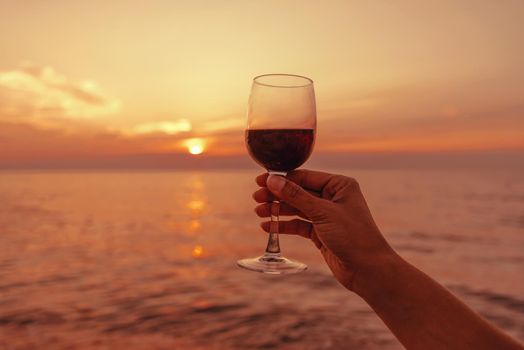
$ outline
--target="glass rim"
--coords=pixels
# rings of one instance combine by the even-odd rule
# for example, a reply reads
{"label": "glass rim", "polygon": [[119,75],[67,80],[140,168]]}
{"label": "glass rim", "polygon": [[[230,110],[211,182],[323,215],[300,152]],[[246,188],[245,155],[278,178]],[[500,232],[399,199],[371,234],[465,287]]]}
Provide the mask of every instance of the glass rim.
{"label": "glass rim", "polygon": [[[277,73],[271,73],[269,74],[265,74],[259,75],[253,78],[253,83],[264,86],[279,88],[297,88],[306,87],[314,84],[313,80],[305,76],[293,74]],[[299,78],[303,80],[307,81],[307,83],[301,84],[289,84],[283,85],[270,84],[262,82],[259,81],[259,79],[267,77],[279,77],[277,76],[284,77],[290,77]]]}

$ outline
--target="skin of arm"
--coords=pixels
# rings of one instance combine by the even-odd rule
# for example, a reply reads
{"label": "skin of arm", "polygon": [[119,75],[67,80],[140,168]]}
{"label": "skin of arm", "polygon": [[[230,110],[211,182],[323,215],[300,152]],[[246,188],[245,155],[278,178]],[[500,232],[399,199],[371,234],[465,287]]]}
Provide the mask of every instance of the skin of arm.
{"label": "skin of arm", "polygon": [[[261,188],[252,195],[259,204],[254,211],[261,217],[270,217],[272,199],[281,199],[280,216],[293,215],[299,218],[281,221],[279,225],[280,233],[298,235],[311,239],[322,255],[335,277],[343,286],[357,294],[365,300],[404,346],[409,349],[524,349],[524,347],[473,311],[445,288],[400,257],[388,244],[375,223],[356,180],[344,176],[306,170],[295,170],[285,177],[263,174],[257,177],[256,182]],[[265,231],[269,231],[269,221],[260,224]]]}

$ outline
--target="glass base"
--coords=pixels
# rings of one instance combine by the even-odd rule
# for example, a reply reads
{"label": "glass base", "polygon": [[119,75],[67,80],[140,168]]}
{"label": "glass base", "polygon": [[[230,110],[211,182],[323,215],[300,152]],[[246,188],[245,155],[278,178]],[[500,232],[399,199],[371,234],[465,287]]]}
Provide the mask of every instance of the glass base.
{"label": "glass base", "polygon": [[276,254],[265,254],[265,255],[255,258],[242,259],[237,261],[238,266],[250,270],[264,273],[269,274],[292,274],[301,272],[307,269],[307,265],[296,261],[290,260],[286,258]]}

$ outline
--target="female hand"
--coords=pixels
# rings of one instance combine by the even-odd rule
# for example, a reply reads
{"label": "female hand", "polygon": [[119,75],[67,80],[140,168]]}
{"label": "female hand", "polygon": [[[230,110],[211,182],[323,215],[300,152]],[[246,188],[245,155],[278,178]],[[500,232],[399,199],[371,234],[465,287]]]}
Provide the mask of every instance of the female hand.
{"label": "female hand", "polygon": [[[296,215],[300,218],[280,221],[278,233],[299,235],[311,239],[320,250],[327,264],[339,282],[350,290],[354,290],[357,272],[382,266],[396,255],[384,239],[374,221],[356,180],[345,176],[307,170],[297,170],[289,173],[286,177],[264,174],[257,176],[256,181],[261,188],[252,195],[259,204],[254,211],[261,217],[269,217],[271,212],[271,201],[276,198],[283,201],[280,206],[280,216]],[[263,229],[269,233],[270,221],[261,223]]]}

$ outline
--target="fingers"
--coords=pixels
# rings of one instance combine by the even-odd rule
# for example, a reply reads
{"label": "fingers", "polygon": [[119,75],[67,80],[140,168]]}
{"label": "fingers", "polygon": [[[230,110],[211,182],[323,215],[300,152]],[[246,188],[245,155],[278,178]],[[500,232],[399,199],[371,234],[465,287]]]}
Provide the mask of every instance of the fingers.
{"label": "fingers", "polygon": [[[304,217],[303,213],[283,202],[281,204],[280,202],[279,215],[282,216],[288,216],[295,215],[299,216]],[[271,213],[272,203],[265,203],[258,205],[255,209],[255,213],[260,217],[270,217]]]}
{"label": "fingers", "polygon": [[271,202],[276,199],[274,195],[266,188],[264,187],[254,192],[252,196],[255,201],[259,203]]}
{"label": "fingers", "polygon": [[[270,202],[277,199],[266,187],[263,187],[254,192],[252,196],[255,201],[259,203]],[[313,192],[308,191],[311,195],[316,197],[320,197],[320,194]]]}
{"label": "fingers", "polygon": [[322,192],[324,187],[334,176],[333,174],[303,169],[300,169],[289,172],[286,177],[288,180],[292,181],[297,184],[303,188],[311,190],[318,192]]}
{"label": "fingers", "polygon": [[327,209],[326,205],[326,201],[312,195],[295,183],[281,176],[271,175],[267,179],[267,189],[271,191],[272,195],[282,200],[303,213],[312,220]]}
{"label": "fingers", "polygon": [[[313,226],[311,223],[300,219],[295,219],[287,221],[279,221],[279,234],[287,234],[298,235],[312,240],[312,241],[318,249],[321,249],[323,246],[321,242],[317,236]],[[261,222],[261,226],[264,231],[269,232],[271,221]]]}
{"label": "fingers", "polygon": [[[287,221],[279,221],[279,233],[283,234],[287,234],[298,235],[307,238],[311,238],[312,224],[306,221],[299,219],[294,219]],[[261,226],[264,231],[269,232],[270,228],[270,221],[261,222]]]}
{"label": "fingers", "polygon": [[[289,180],[294,182],[305,189],[316,192],[321,193],[324,187],[330,180],[335,175],[327,173],[302,169],[289,172],[286,177]],[[266,187],[267,179],[269,175],[268,173],[264,173],[257,176],[255,180],[258,186],[262,187]]]}
{"label": "fingers", "polygon": [[258,186],[262,187],[266,187],[267,177],[270,175],[267,172],[262,174],[261,174],[257,176],[255,180]]}

